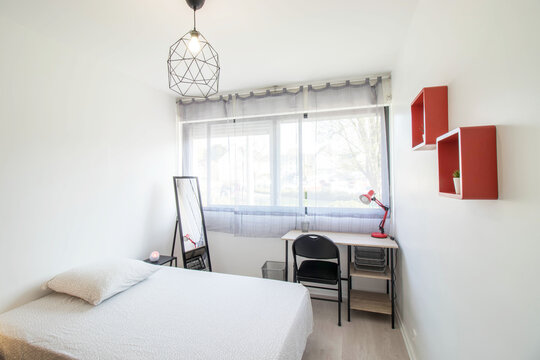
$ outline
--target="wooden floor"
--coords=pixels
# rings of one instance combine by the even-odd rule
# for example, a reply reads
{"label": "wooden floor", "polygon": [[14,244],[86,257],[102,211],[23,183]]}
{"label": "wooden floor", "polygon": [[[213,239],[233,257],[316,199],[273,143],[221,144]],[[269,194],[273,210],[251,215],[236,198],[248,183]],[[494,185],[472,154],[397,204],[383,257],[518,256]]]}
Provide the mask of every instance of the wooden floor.
{"label": "wooden floor", "polygon": [[337,327],[337,304],[332,302],[312,300],[314,319],[314,330],[308,340],[305,352],[302,360],[317,360],[321,359],[344,360],[360,359],[364,360],[396,360],[409,359],[401,333],[399,329],[391,329],[390,316],[351,310],[351,322],[347,322],[346,301],[342,305],[342,327]]}

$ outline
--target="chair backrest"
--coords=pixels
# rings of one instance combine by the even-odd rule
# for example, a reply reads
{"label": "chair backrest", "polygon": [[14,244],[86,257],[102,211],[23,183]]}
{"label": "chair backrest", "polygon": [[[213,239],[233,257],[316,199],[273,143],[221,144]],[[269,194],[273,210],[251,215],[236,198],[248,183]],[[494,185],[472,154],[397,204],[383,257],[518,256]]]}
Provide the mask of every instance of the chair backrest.
{"label": "chair backrest", "polygon": [[311,234],[307,234],[301,235],[293,242],[292,248],[294,257],[298,256],[315,259],[337,259],[339,263],[339,250],[333,241],[326,237],[321,235]]}

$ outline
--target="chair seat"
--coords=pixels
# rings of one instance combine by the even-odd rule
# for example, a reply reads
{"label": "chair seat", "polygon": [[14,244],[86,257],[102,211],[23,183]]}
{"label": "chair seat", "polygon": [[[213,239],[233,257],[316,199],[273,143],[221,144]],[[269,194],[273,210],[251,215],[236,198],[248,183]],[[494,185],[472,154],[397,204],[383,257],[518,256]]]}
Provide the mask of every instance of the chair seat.
{"label": "chair seat", "polygon": [[332,262],[316,260],[304,260],[298,269],[297,273],[297,277],[298,281],[303,281],[320,283],[329,284],[337,284],[339,275],[338,268],[338,264]]}

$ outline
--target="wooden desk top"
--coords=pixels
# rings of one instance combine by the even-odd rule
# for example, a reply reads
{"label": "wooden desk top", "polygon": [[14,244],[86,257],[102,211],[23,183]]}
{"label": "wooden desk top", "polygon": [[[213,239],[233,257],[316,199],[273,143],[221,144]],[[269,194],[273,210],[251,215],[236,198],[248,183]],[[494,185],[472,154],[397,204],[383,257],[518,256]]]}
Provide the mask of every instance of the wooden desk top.
{"label": "wooden desk top", "polygon": [[299,230],[291,230],[281,238],[282,240],[291,241],[295,240],[298,236],[305,234],[313,234],[326,236],[332,240],[335,244],[357,246],[373,247],[384,248],[398,248],[397,243],[389,238],[382,239],[374,238],[369,234],[352,233],[317,231],[311,231],[307,233],[304,233]]}

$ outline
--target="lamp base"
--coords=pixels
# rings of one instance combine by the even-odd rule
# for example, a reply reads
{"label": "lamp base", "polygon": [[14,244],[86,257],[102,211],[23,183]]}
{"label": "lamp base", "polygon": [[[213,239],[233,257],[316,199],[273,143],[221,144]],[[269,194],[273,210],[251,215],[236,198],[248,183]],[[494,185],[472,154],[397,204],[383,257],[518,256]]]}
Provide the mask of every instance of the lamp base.
{"label": "lamp base", "polygon": [[383,233],[377,232],[373,232],[371,235],[372,237],[377,238],[387,238],[388,236],[388,235]]}

